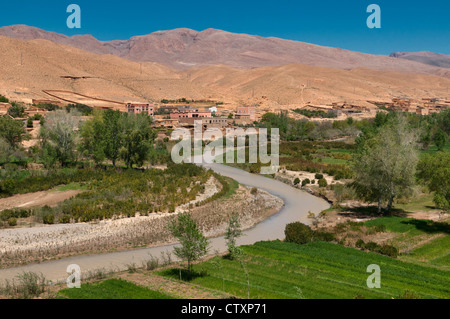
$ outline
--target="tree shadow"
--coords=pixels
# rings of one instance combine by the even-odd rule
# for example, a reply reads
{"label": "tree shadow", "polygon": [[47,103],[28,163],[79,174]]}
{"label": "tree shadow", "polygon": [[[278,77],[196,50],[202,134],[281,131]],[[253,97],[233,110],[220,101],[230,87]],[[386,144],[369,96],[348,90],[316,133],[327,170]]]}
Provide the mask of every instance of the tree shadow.
{"label": "tree shadow", "polygon": [[435,222],[431,220],[424,220],[412,219],[410,220],[400,222],[403,224],[409,225],[413,225],[419,230],[423,231],[427,233],[443,233],[450,234],[450,224],[443,222]]}
{"label": "tree shadow", "polygon": [[385,217],[391,216],[402,217],[406,217],[410,212],[405,211],[402,209],[394,208],[388,213],[382,211],[382,214],[378,213],[378,209],[377,206],[369,205],[370,206],[348,207],[343,208],[345,212],[338,213],[338,215],[343,216],[362,219],[362,218]]}
{"label": "tree shadow", "polygon": [[187,269],[174,268],[170,268],[163,271],[163,275],[166,276],[176,279],[180,279],[183,281],[189,282],[194,280],[198,278],[206,277],[208,275],[206,270],[203,270],[199,271],[193,270],[189,273]]}

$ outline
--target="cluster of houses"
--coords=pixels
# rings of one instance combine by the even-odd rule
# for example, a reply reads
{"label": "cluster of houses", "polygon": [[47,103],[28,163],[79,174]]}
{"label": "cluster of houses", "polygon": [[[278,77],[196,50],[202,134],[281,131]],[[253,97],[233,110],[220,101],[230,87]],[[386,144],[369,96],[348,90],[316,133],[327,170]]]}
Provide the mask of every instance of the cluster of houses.
{"label": "cluster of houses", "polygon": [[450,100],[446,99],[428,98],[424,98],[420,100],[413,99],[399,98],[394,98],[391,103],[384,106],[395,111],[414,113],[422,115],[427,115],[433,113],[438,113],[445,109],[450,108]]}
{"label": "cluster of houses", "polygon": [[213,128],[225,129],[234,125],[232,124],[239,124],[243,125],[250,124],[257,120],[256,111],[255,106],[249,106],[237,107],[235,114],[230,117],[230,113],[226,114],[221,114],[215,106],[200,108],[184,105],[163,105],[157,108],[153,104],[131,103],[126,103],[126,112],[135,114],[142,113],[147,114],[153,118],[154,125],[158,127],[174,128],[179,127],[192,128],[200,123],[204,129]]}
{"label": "cluster of houses", "polygon": [[[434,113],[438,113],[450,107],[450,99],[426,98],[421,99],[397,98],[393,98],[391,103],[375,101],[366,101],[379,107],[382,106],[393,111],[415,113],[421,115],[426,115]],[[338,117],[344,114],[348,116],[361,115],[374,111],[373,108],[351,104],[346,102],[336,102],[326,105],[307,105],[302,109],[322,111],[329,113],[332,113]]]}

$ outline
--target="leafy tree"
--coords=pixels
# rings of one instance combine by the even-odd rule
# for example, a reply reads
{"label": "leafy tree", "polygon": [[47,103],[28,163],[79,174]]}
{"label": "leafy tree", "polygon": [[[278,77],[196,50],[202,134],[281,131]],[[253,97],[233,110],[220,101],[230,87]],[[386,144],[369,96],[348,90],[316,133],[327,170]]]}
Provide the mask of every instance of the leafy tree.
{"label": "leafy tree", "polygon": [[[59,161],[62,166],[66,166],[75,159],[75,151],[77,135],[76,131],[78,127],[79,119],[78,114],[68,113],[65,111],[59,110],[47,115],[45,123],[43,127],[41,127],[40,134],[41,146],[43,150],[43,157],[51,156],[55,156],[57,161]],[[54,163],[54,159],[50,160],[49,161]]]}
{"label": "leafy tree", "polygon": [[25,109],[23,106],[13,102],[11,105],[12,105],[8,110],[8,114],[14,118],[18,118],[23,117]]}
{"label": "leafy tree", "polygon": [[434,155],[429,154],[423,157],[420,161],[417,167],[417,176],[428,185],[429,189],[434,192],[434,201],[437,207],[446,211],[450,211],[450,153],[444,152],[440,152]]}
{"label": "leafy tree", "polygon": [[123,130],[122,135],[122,146],[119,153],[120,157],[125,161],[127,167],[131,168],[135,164],[142,167],[143,162],[148,159],[150,150],[152,147],[156,134],[151,128],[151,118],[145,114],[130,115],[125,113],[121,120]]}
{"label": "leafy tree", "polygon": [[441,129],[439,128],[436,132],[434,136],[433,140],[439,151],[442,151],[447,141],[447,136],[445,132]]}
{"label": "leafy tree", "polygon": [[122,113],[119,111],[107,110],[103,115],[103,121],[105,130],[104,133],[104,142],[105,140],[104,150],[105,156],[110,160],[111,160],[114,167],[116,166],[116,162],[119,157],[120,148],[122,147],[122,141],[121,136],[122,130],[120,118]]}
{"label": "leafy tree", "polygon": [[80,134],[81,140],[80,149],[84,155],[91,158],[98,164],[102,162],[105,158],[105,126],[103,120],[103,115],[100,111],[96,110],[94,113],[94,118],[90,120],[83,123],[80,128]]}
{"label": "leafy tree", "polygon": [[394,199],[399,196],[403,196],[408,197],[412,192],[415,182],[415,170],[418,159],[418,153],[416,148],[417,140],[417,135],[415,131],[409,128],[407,121],[405,117],[400,117],[392,119],[379,130],[373,137],[369,138],[359,145],[359,149],[357,153],[354,157],[353,169],[355,174],[355,180],[352,185],[359,197],[370,202],[374,201],[378,203],[378,213],[381,213],[381,207],[384,202],[387,202],[386,212],[391,210]]}
{"label": "leafy tree", "polygon": [[22,141],[24,137],[25,133],[25,129],[23,124],[21,121],[17,121],[8,117],[0,117],[0,137],[4,138],[14,150]]}
{"label": "leafy tree", "polygon": [[227,230],[225,235],[225,239],[227,240],[228,253],[230,253],[228,255],[230,259],[234,259],[238,257],[242,253],[241,249],[236,246],[236,239],[242,236],[243,234],[239,220],[239,218],[238,214],[234,214],[229,220]]}
{"label": "leafy tree", "polygon": [[192,266],[192,262],[197,260],[207,254],[209,242],[205,236],[200,231],[198,226],[189,214],[183,213],[185,214],[179,214],[177,219],[169,223],[168,228],[172,235],[180,242],[181,246],[174,248],[174,252],[177,257],[188,262],[188,271],[191,275]]}

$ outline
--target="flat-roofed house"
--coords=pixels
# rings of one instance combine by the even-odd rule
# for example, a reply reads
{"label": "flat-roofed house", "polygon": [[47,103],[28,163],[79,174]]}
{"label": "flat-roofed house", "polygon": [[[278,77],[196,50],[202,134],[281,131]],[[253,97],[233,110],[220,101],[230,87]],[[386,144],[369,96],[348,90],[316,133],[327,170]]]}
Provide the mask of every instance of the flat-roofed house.
{"label": "flat-roofed house", "polygon": [[128,113],[138,114],[143,113],[144,113],[152,117],[154,116],[154,108],[153,104],[148,104],[150,103],[145,104],[139,103],[127,103],[127,109]]}
{"label": "flat-roofed house", "polygon": [[254,106],[244,106],[242,107],[237,107],[236,114],[236,118],[243,118],[248,117],[251,121],[255,121],[256,119],[256,111]]}
{"label": "flat-roofed house", "polygon": [[211,112],[207,111],[185,110],[187,111],[178,112],[174,112],[170,114],[170,118],[173,119],[193,118],[207,118],[211,117]]}

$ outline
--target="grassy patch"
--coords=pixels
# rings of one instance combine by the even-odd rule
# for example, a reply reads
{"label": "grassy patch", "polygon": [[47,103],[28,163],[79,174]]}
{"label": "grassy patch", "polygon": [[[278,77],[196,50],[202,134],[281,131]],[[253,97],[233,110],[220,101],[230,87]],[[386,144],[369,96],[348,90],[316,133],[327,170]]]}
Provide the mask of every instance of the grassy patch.
{"label": "grassy patch", "polygon": [[70,299],[174,299],[171,296],[139,286],[127,281],[118,279],[110,279],[102,282],[82,285],[80,289],[72,288],[74,289],[65,289],[60,291],[59,294]]}
{"label": "grassy patch", "polygon": [[[250,284],[250,298],[353,298],[359,294],[367,298],[396,298],[408,290],[426,298],[450,298],[450,285],[449,272],[420,265],[405,262],[373,253],[369,253],[329,243],[319,242],[314,242],[304,245],[299,245],[277,241],[271,242],[260,242],[250,246],[244,246],[245,258],[245,267],[248,271]],[[239,262],[217,257],[195,266],[199,275],[192,278],[192,282],[199,285],[218,290],[222,290],[224,280],[225,292],[243,298],[247,298],[247,282],[245,272]],[[369,264],[377,264],[381,267],[382,277],[382,287],[378,289],[367,289],[366,280],[369,275],[366,271]],[[170,269],[158,272],[162,275],[176,278],[177,272]],[[217,268],[217,262],[222,266]]]}
{"label": "grassy patch", "polygon": [[69,184],[60,186],[53,189],[50,191],[60,191],[77,190],[87,190],[88,188],[87,184],[83,183],[74,182]]}

